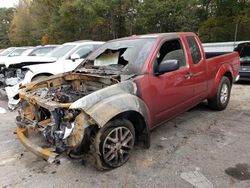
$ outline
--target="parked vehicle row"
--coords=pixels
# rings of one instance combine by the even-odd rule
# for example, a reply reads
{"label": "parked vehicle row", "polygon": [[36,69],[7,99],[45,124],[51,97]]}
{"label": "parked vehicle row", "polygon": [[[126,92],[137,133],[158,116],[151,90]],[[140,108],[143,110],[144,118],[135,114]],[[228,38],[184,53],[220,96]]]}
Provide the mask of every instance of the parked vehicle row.
{"label": "parked vehicle row", "polygon": [[[199,38],[193,33],[163,33],[128,37],[110,41],[101,46],[87,57],[86,51],[91,51],[87,46],[96,44],[89,42],[84,42],[86,46],[80,55],[79,49],[66,55],[67,62],[62,72],[68,70],[66,66],[74,63],[81,57],[86,59],[71,72],[64,73],[35,81],[21,86],[19,93],[21,104],[20,114],[16,117],[17,127],[16,133],[22,144],[35,154],[51,162],[55,160],[58,155],[66,153],[72,157],[80,157],[88,153],[92,156],[95,166],[100,169],[110,169],[118,167],[127,162],[135,144],[142,142],[147,149],[150,145],[150,130],[193,107],[204,100],[208,100],[208,105],[215,110],[224,110],[229,102],[232,84],[237,80],[240,66],[240,58],[237,52],[207,58]],[[42,137],[47,147],[43,148],[40,144],[31,142],[27,137],[32,135],[36,137]],[[30,72],[38,72],[32,69],[30,64]],[[47,63],[39,66],[51,65]],[[74,45],[70,43],[67,47]]]}
{"label": "parked vehicle row", "polygon": [[12,48],[13,47],[9,48],[0,53],[0,64],[3,65],[5,64],[5,60],[11,57],[21,56],[23,53],[29,49],[33,49],[33,47],[16,47]]}
{"label": "parked vehicle row", "polygon": [[[14,47],[8,48],[4,50],[0,53],[0,86],[3,85],[9,85],[7,84],[6,83],[6,78],[12,77],[13,73],[13,70],[8,68],[9,66],[10,65],[14,63],[17,59],[25,57],[31,58],[29,57],[34,56],[43,56],[58,46],[59,45],[45,45],[47,46],[28,47]],[[7,82],[8,84],[8,79]]]}
{"label": "parked vehicle row", "polygon": [[[15,57],[5,59],[5,67],[2,71],[4,76],[5,90],[7,94],[9,107],[11,110],[15,108],[19,102],[19,98],[18,94],[20,86],[42,78],[57,74],[66,72],[71,71],[77,67],[83,60],[86,56],[102,44],[104,42],[92,41],[75,41],[77,42],[66,43],[59,46],[52,45],[40,47],[38,47],[32,50],[26,50],[26,55]],[[35,54],[41,54],[39,55],[33,55]]]}

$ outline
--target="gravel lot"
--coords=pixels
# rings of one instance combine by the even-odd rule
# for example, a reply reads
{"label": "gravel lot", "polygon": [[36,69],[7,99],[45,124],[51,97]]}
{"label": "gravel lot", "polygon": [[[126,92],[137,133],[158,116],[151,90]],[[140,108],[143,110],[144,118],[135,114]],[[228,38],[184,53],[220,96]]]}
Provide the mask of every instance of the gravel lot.
{"label": "gravel lot", "polygon": [[[210,111],[207,107],[205,102],[162,126],[155,129],[151,135],[151,148],[147,150],[136,147],[128,163],[120,168],[110,171],[101,172],[92,167],[89,163],[78,160],[71,160],[66,157],[60,157],[61,164],[49,164],[26,150],[21,144],[13,133],[15,128],[14,120],[17,112],[8,112],[0,115],[0,187],[4,188],[11,187],[122,187],[145,187],[192,188],[194,186],[182,178],[183,173],[191,174],[195,172],[203,174],[214,187],[221,187],[250,188],[250,182],[250,84],[244,83],[233,85],[230,104],[226,110],[221,112]],[[6,108],[6,100],[0,100],[0,107]]]}

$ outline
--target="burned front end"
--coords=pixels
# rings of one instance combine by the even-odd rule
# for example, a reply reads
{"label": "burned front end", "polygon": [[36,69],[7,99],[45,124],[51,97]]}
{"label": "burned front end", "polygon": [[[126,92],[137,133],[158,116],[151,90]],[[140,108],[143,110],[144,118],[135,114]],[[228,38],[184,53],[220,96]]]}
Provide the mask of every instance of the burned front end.
{"label": "burned front end", "polygon": [[[19,139],[29,150],[49,161],[53,161],[57,155],[63,152],[69,152],[78,150],[83,143],[85,134],[85,129],[91,125],[95,125],[95,121],[80,108],[71,108],[72,104],[82,98],[96,91],[117,83],[119,81],[110,77],[93,76],[77,73],[67,73],[59,76],[49,78],[39,82],[35,82],[22,88],[20,93],[21,105],[22,106],[16,119],[18,127],[16,132]],[[36,143],[30,140],[38,135],[41,139]]]}
{"label": "burned front end", "polygon": [[[53,161],[59,153],[66,152],[72,156],[81,155],[86,151],[90,150],[95,157],[97,163],[99,164],[97,155],[100,151],[97,145],[102,143],[99,137],[107,124],[115,118],[120,118],[127,119],[135,125],[138,139],[149,143],[148,120],[147,109],[146,105],[139,96],[138,78],[145,77],[148,73],[143,71],[143,66],[155,42],[155,38],[146,39],[142,38],[132,39],[130,40],[119,40],[106,43],[91,54],[72,72],[54,76],[42,81],[30,83],[29,85],[23,87],[19,93],[22,107],[19,115],[16,120],[18,125],[17,134],[22,143],[31,151],[49,161]],[[39,135],[42,139],[36,144],[34,144],[32,135]],[[116,145],[121,144],[117,141]]]}

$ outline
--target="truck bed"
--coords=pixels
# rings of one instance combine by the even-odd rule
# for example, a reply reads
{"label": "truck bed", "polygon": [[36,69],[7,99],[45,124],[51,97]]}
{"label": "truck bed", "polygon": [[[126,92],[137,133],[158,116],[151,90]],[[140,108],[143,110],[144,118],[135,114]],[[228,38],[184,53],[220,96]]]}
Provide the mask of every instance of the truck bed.
{"label": "truck bed", "polygon": [[239,57],[237,52],[234,52],[230,53],[226,53],[222,54],[222,55],[218,53],[216,55],[215,53],[213,54],[214,56],[207,59],[207,67],[208,81],[209,95],[212,96],[214,95],[218,86],[216,82],[214,81],[219,80],[215,78],[218,76],[219,76],[218,73],[229,66],[230,66],[229,69],[232,70],[233,74],[232,75],[231,82],[234,82],[236,79],[238,74],[239,68]]}
{"label": "truck bed", "polygon": [[205,52],[206,59],[208,59],[222,55],[224,55],[232,52]]}

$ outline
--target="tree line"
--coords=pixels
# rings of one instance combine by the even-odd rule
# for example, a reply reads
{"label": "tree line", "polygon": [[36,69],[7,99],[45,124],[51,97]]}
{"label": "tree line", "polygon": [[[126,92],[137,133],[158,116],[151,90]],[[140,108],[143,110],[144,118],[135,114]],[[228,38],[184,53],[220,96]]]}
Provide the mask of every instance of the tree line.
{"label": "tree line", "polygon": [[250,0],[52,0],[20,0],[15,8],[0,8],[0,48],[11,46],[16,46],[35,45],[53,43],[60,43],[77,40],[88,39],[104,41],[129,35],[150,33],[167,32],[190,31],[197,33],[203,42],[216,42],[242,40],[250,40]]}

